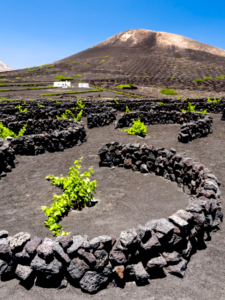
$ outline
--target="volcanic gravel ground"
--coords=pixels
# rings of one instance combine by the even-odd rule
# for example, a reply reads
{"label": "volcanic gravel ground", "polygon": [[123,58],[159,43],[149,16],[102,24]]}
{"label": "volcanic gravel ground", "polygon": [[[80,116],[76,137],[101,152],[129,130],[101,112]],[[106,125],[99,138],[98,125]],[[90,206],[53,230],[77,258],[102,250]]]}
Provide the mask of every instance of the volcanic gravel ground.
{"label": "volcanic gravel ground", "polygon": [[[97,155],[98,148],[105,142],[117,141],[125,143],[136,142],[150,144],[167,148],[175,148],[180,152],[185,152],[191,157],[211,168],[222,184],[220,188],[223,196],[225,193],[225,162],[223,153],[225,146],[224,136],[225,132],[225,122],[220,121],[220,115],[211,115],[214,120],[213,127],[214,133],[205,138],[195,140],[187,144],[178,143],[177,138],[181,125],[160,125],[148,126],[148,134],[145,140],[114,129],[112,125],[105,127],[87,130],[88,141],[81,146],[72,148],[62,152],[44,154],[34,157],[21,156],[17,158],[19,163],[15,169],[0,181],[1,193],[1,209],[0,228],[8,230],[12,235],[20,231],[27,231],[34,235],[53,237],[52,235],[44,226],[45,214],[39,209],[43,205],[50,205],[53,193],[61,193],[60,189],[53,186],[45,178],[46,174],[66,175],[74,160],[83,156],[82,171],[93,165],[95,173],[93,179],[98,180],[98,184],[96,198],[100,200],[96,206],[81,212],[72,211],[61,222],[65,230],[70,231],[74,234],[87,234],[92,237],[102,234],[114,234],[118,236],[121,231],[136,226],[154,218],[167,217],[178,209],[185,208],[188,202],[188,196],[181,192],[175,184],[151,174],[146,175],[119,168],[111,169],[98,167],[99,159]],[[225,238],[225,227],[222,223],[220,232],[212,233],[212,241],[206,242],[207,248],[195,254],[188,265],[185,278],[181,279],[171,276],[161,279],[151,280],[148,286],[138,287],[133,283],[128,283],[124,289],[116,288],[111,288],[102,291],[95,295],[88,295],[71,286],[64,290],[46,289],[34,286],[30,289],[21,286],[16,279],[6,282],[0,282],[0,299],[112,299],[172,300],[201,300],[206,299],[221,300],[225,299]]]}

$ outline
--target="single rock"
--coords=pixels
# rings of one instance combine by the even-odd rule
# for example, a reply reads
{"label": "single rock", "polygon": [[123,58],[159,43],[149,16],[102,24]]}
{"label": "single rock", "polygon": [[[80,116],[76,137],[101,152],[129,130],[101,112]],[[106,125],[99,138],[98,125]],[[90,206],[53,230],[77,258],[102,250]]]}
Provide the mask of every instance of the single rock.
{"label": "single rock", "polygon": [[0,239],[5,238],[9,237],[8,236],[8,231],[4,230],[1,230],[0,233]]}
{"label": "single rock", "polygon": [[20,264],[25,265],[29,265],[31,261],[31,258],[25,249],[25,248],[20,252],[18,252],[13,255],[13,258]]}
{"label": "single rock", "polygon": [[119,265],[121,266],[116,266],[113,270],[113,272],[116,276],[117,279],[122,280],[124,279],[124,275],[125,269],[123,265]]}
{"label": "single rock", "polygon": [[143,173],[149,173],[148,169],[146,164],[141,164],[140,168],[140,172]]}
{"label": "single rock", "polygon": [[37,271],[52,275],[58,274],[60,271],[62,267],[62,263],[60,262],[55,258],[49,263],[48,263],[43,259],[36,255],[34,259],[32,261],[30,267],[31,265],[31,268],[36,270]]}
{"label": "single rock", "polygon": [[0,241],[0,254],[1,258],[3,256],[7,256],[11,251],[10,246],[9,248],[9,243],[8,238],[1,238]]}
{"label": "single rock", "polygon": [[157,223],[158,220],[152,220],[148,222],[145,224],[145,228],[146,227],[151,230],[156,231]]}
{"label": "single rock", "polygon": [[107,245],[111,244],[112,240],[112,238],[111,237],[106,235],[103,235],[98,237],[100,241],[100,243],[104,243],[102,244]]}
{"label": "single rock", "polygon": [[173,225],[168,221],[166,219],[162,218],[157,221],[156,231],[164,235],[166,235],[172,232],[174,229]]}
{"label": "single rock", "polygon": [[29,266],[23,266],[25,265],[18,264],[16,269],[15,273],[20,279],[24,281],[28,279],[33,272],[33,268],[32,270]]}
{"label": "single rock", "polygon": [[73,242],[71,246],[67,249],[67,253],[70,254],[72,254],[78,251],[82,246],[84,242],[84,238],[82,236],[78,235],[79,236],[73,236]]}
{"label": "single rock", "polygon": [[135,277],[137,282],[143,284],[147,282],[150,277],[149,275],[144,268],[142,262],[137,263],[139,264],[135,264],[133,265],[134,273]]}
{"label": "single rock", "polygon": [[75,279],[81,279],[84,274],[85,274],[86,270],[84,267],[77,258],[74,258],[70,263],[67,269],[67,270],[72,278]]}
{"label": "single rock", "polygon": [[163,252],[162,254],[168,265],[172,264],[176,264],[180,262],[182,258],[180,254],[177,252],[175,251],[171,253]]}
{"label": "single rock", "polygon": [[95,293],[98,291],[107,283],[108,279],[108,278],[104,276],[100,273],[98,273],[94,271],[87,271],[84,276],[80,281],[80,285],[81,289],[87,292],[91,293]]}
{"label": "single rock", "polygon": [[62,236],[57,237],[57,239],[56,239],[62,247],[64,249],[66,249],[72,245],[73,241],[73,237],[70,235],[66,235]]}
{"label": "single rock", "polygon": [[151,234],[151,229],[150,229],[147,227],[140,225],[139,224],[136,230],[139,240],[140,240],[144,243],[151,238],[152,232]]}
{"label": "single rock", "polygon": [[99,270],[104,269],[105,265],[106,266],[108,262],[108,253],[104,250],[99,250],[95,251],[94,255],[96,258],[96,264],[94,268],[95,270]]}
{"label": "single rock", "polygon": [[153,234],[151,238],[145,243],[141,243],[141,246],[144,250],[149,251],[154,251],[158,249],[160,249],[158,248],[162,246],[161,245],[157,236],[155,235],[157,234]]}
{"label": "single rock", "polygon": [[175,215],[186,221],[190,224],[193,220],[193,215],[191,213],[184,210],[179,210],[173,215]]}
{"label": "single rock", "polygon": [[21,232],[17,234],[13,236],[13,237],[10,242],[10,247],[13,252],[21,251],[23,246],[24,246],[26,242],[30,240],[30,235],[29,233]]}
{"label": "single rock", "polygon": [[120,237],[120,241],[123,246],[127,248],[129,248],[129,247],[134,245],[140,242],[138,238],[136,230],[133,228],[131,229],[130,229],[126,231],[121,232]]}
{"label": "single rock", "polygon": [[185,275],[185,271],[187,266],[187,261],[183,259],[177,264],[175,265],[170,265],[166,268],[169,273],[173,275],[175,275],[179,277],[183,277]]}
{"label": "single rock", "polygon": [[66,264],[69,264],[71,260],[70,259],[68,255],[68,254],[65,253],[63,249],[60,245],[58,241],[55,241],[54,243],[53,250],[57,256],[58,256],[60,260]]}
{"label": "single rock", "polygon": [[125,264],[127,262],[127,258],[125,254],[125,250],[122,246],[120,242],[120,240],[117,240],[112,249],[110,253],[110,260],[115,264],[122,265],[120,264]]}
{"label": "single rock", "polygon": [[42,258],[46,260],[47,259],[49,259],[53,257],[53,245],[47,244],[48,243],[44,243],[40,244],[37,248],[37,254]]}
{"label": "single rock", "polygon": [[184,229],[188,226],[188,222],[184,220],[178,216],[174,215],[172,215],[169,217],[169,221],[170,221],[176,225],[177,226],[183,229]]}
{"label": "single rock", "polygon": [[152,259],[148,261],[147,265],[147,269],[149,270],[155,268],[162,268],[166,266],[167,264],[166,260],[161,256],[153,258]]}
{"label": "single rock", "polygon": [[36,254],[36,250],[39,245],[40,245],[42,241],[41,238],[40,238],[36,236],[32,239],[33,240],[27,242],[25,246],[26,251],[31,255],[32,255]]}
{"label": "single rock", "polygon": [[88,252],[87,252],[83,249],[79,249],[78,252],[79,255],[88,265],[93,266],[96,264],[96,259],[94,255],[92,253]]}
{"label": "single rock", "polygon": [[0,260],[0,275],[1,277],[2,273],[3,275],[6,270],[8,266],[8,264],[4,261],[1,259]]}
{"label": "single rock", "polygon": [[95,238],[94,238],[90,241],[90,245],[93,249],[97,249],[99,247],[100,243],[100,239],[97,237]]}
{"label": "single rock", "polygon": [[112,273],[112,266],[110,262],[108,262],[108,263],[104,269],[102,270],[101,274],[104,276],[109,277]]}

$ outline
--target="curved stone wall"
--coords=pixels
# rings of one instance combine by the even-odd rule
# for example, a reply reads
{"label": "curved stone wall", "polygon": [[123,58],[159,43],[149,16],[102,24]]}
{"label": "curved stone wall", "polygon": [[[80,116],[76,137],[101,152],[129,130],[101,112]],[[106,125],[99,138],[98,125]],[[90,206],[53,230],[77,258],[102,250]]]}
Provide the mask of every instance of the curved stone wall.
{"label": "curved stone wall", "polygon": [[54,283],[54,287],[66,287],[68,282],[89,293],[94,293],[104,288],[110,283],[116,286],[124,286],[127,281],[134,281],[139,285],[147,284],[152,279],[170,274],[183,277],[191,255],[204,246],[204,238],[209,236],[211,231],[217,229],[223,217],[221,209],[221,194],[219,188],[220,183],[210,169],[188,157],[183,153],[176,153],[175,149],[168,150],[139,144],[123,144],[116,142],[103,144],[99,151],[100,161],[100,166],[131,168],[135,171],[145,173],[152,172],[172,181],[176,181],[179,187],[190,196],[190,201],[186,208],[182,208],[169,217],[150,221],[143,225],[123,231],[118,238],[114,236],[99,236],[90,240],[88,236],[60,236],[55,239],[31,237],[29,233],[21,232],[12,237],[8,236],[8,232],[4,230],[0,231],[0,271],[1,279],[5,280],[9,275],[15,276],[20,280],[25,282],[40,278],[48,285]]}
{"label": "curved stone wall", "polygon": [[115,128],[118,128],[129,127],[133,125],[133,120],[137,120],[139,117],[141,121],[142,122],[147,125],[162,124],[172,124],[177,123],[181,124],[186,123],[192,121],[196,121],[200,119],[204,118],[204,114],[188,112],[190,113],[183,113],[179,111],[156,111],[152,110],[148,112],[140,111],[123,114],[120,118],[115,121]]}
{"label": "curved stone wall", "polygon": [[86,131],[83,124],[73,120],[63,119],[57,119],[55,120],[31,120],[19,122],[3,122],[5,125],[17,133],[21,129],[23,125],[27,124],[27,131],[28,135],[20,136],[16,138],[12,138],[0,139],[0,178],[6,176],[6,172],[10,172],[15,166],[16,161],[15,154],[26,155],[37,155],[46,152],[62,151],[67,148],[73,147],[75,145],[80,145],[86,141]]}
{"label": "curved stone wall", "polygon": [[184,123],[181,127],[181,131],[178,136],[178,141],[185,143],[187,143],[192,140],[195,139],[205,137],[209,134],[213,132],[212,127],[213,119],[207,116],[195,122],[188,123]]}

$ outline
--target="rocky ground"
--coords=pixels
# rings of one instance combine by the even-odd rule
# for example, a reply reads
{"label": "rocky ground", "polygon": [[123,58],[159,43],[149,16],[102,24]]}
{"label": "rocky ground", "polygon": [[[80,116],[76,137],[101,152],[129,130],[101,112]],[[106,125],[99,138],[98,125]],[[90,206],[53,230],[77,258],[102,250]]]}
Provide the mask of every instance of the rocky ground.
{"label": "rocky ground", "polygon": [[[62,192],[44,179],[47,174],[66,175],[69,167],[75,159],[83,156],[83,171],[93,165],[95,172],[93,179],[98,180],[98,184],[96,197],[100,201],[95,207],[80,212],[72,211],[61,222],[65,230],[70,231],[74,234],[88,234],[90,238],[102,234],[114,234],[118,236],[120,231],[134,227],[154,218],[167,217],[178,209],[185,207],[188,201],[188,196],[182,193],[175,184],[151,174],[146,175],[119,168],[113,170],[98,167],[99,159],[97,152],[102,143],[114,141],[125,143],[134,142],[150,144],[167,148],[174,148],[178,151],[185,151],[191,157],[212,168],[213,172],[222,183],[220,189],[223,195],[225,194],[225,164],[223,156],[225,127],[225,123],[220,120],[221,115],[211,115],[214,119],[213,128],[214,132],[205,138],[194,140],[186,144],[182,144],[177,141],[180,125],[160,125],[148,126],[148,133],[145,139],[141,139],[135,136],[130,136],[123,132],[114,129],[113,125],[86,130],[88,141],[81,146],[72,148],[62,152],[44,154],[34,157],[21,156],[17,158],[19,163],[15,169],[0,181],[1,195],[1,209],[0,228],[8,230],[11,236],[20,231],[27,231],[34,235],[52,237],[51,233],[44,227],[45,214],[39,208],[43,205],[50,205],[53,193]],[[223,223],[220,231],[212,234],[212,240],[207,242],[207,248],[196,253],[192,258],[188,266],[184,280],[171,276],[162,279],[151,280],[148,286],[138,287],[133,283],[128,283],[124,289],[116,288],[109,288],[93,296],[82,293],[79,289],[70,286],[63,290],[47,289],[38,286],[24,287],[15,279],[5,282],[0,282],[0,299],[106,299],[133,299],[154,300],[169,299],[173,300],[208,299],[221,300],[225,299],[225,290],[224,286],[225,278],[224,263],[225,257],[224,250],[225,244],[224,233],[225,229]]]}

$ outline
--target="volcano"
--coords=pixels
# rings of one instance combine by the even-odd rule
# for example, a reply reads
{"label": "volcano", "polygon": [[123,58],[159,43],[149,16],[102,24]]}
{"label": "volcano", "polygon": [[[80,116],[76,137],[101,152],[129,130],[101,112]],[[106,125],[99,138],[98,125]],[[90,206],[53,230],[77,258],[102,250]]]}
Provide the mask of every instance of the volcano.
{"label": "volcano", "polygon": [[134,29],[132,30],[128,30],[115,35],[96,45],[88,49],[76,54],[59,61],[61,62],[78,59],[89,59],[106,55],[112,56],[131,55],[139,56],[144,55],[149,55],[153,54],[164,55],[177,58],[185,58],[198,61],[216,60],[220,58],[225,58],[225,50],[206,44],[196,41],[192,39],[175,34],[141,29]]}

